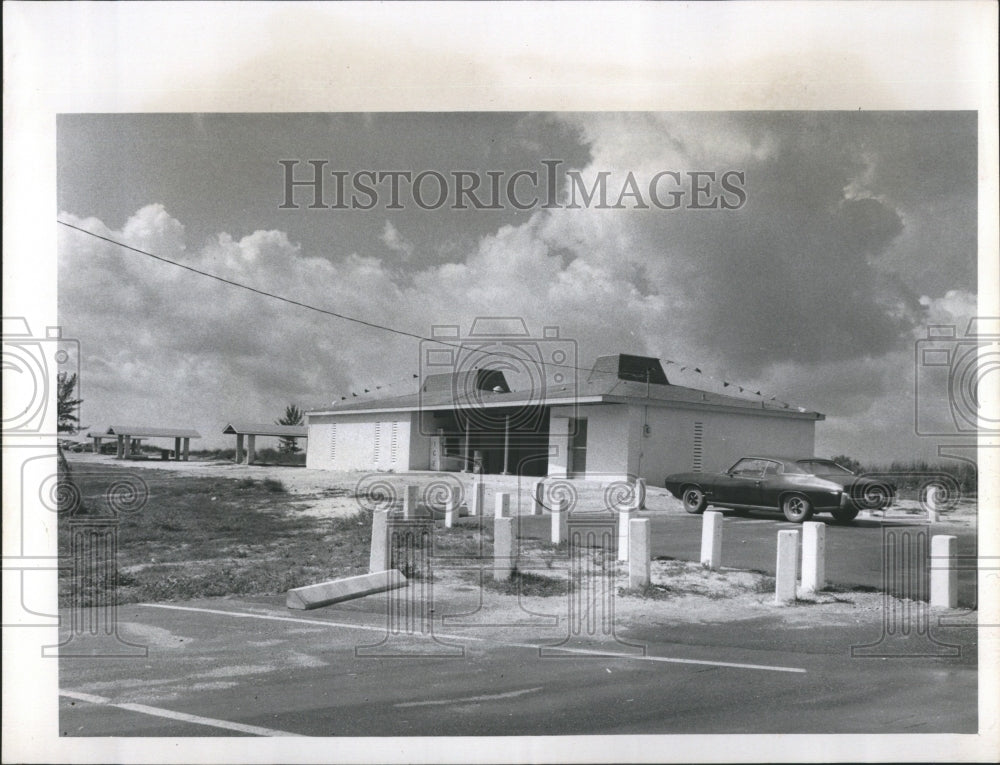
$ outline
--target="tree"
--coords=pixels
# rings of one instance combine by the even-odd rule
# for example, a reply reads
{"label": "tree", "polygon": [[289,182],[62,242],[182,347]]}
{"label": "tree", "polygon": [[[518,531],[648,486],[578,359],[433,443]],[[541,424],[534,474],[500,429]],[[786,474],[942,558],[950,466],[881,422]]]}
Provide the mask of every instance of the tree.
{"label": "tree", "polygon": [[860,473],[863,472],[862,465],[858,460],[846,455],[838,455],[831,458],[832,461],[856,473]]}
{"label": "tree", "polygon": [[77,383],[77,373],[60,372],[57,376],[57,431],[61,433],[76,434],[79,430],[79,423],[78,412],[82,399],[75,398]]}
{"label": "tree", "polygon": [[[304,413],[294,404],[289,404],[286,408],[284,417],[276,421],[276,424],[283,425],[303,425]],[[281,453],[291,454],[300,451],[295,437],[281,437],[279,447]]]}

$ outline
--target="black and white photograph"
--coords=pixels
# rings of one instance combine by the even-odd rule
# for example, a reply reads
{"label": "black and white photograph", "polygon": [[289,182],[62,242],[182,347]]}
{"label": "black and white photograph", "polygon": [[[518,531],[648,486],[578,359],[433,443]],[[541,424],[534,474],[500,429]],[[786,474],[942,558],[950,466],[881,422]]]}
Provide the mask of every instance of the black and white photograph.
{"label": "black and white photograph", "polygon": [[[996,5],[870,2],[850,4],[253,4],[4,5],[7,79],[3,344],[4,760],[24,762],[376,762],[995,761],[997,748],[997,477],[1000,464],[1000,305],[998,299],[996,72]],[[870,23],[848,52],[832,53],[852,20]]]}

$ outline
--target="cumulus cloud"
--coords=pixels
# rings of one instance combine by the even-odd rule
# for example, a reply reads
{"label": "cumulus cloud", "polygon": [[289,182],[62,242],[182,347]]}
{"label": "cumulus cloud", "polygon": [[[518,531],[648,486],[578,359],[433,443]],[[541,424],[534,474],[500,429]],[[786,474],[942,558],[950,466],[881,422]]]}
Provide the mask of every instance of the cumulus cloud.
{"label": "cumulus cloud", "polygon": [[[913,348],[927,324],[966,321],[974,310],[975,238],[974,158],[926,160],[917,172],[893,153],[900,123],[890,114],[857,131],[854,116],[761,114],[563,115],[554,118],[589,148],[589,159],[575,168],[585,179],[608,170],[610,189],[629,172],[642,179],[666,169],[745,172],[746,204],[737,210],[534,210],[519,221],[470,238],[468,231],[443,231],[435,245],[450,261],[422,260],[427,238],[412,225],[386,220],[367,246],[336,255],[306,250],[283,230],[225,231],[194,247],[182,222],[157,203],[136,211],[117,231],[96,218],[62,217],[76,225],[233,281],[348,316],[426,336],[436,324],[456,324],[466,331],[477,316],[521,316],[533,333],[557,324],[562,337],[576,341],[581,367],[607,352],[645,353],[679,362],[666,368],[671,381],[736,394],[740,385],[827,413],[829,420],[818,429],[821,451],[847,444],[863,457],[876,423],[882,444],[913,435]],[[296,307],[199,276],[66,229],[60,233],[60,319],[82,343],[85,419],[219,428],[228,419],[274,420],[290,401],[312,408],[368,387],[369,395],[411,392],[421,359],[419,341]],[[915,159],[935,144],[925,139],[908,142],[903,153]],[[965,147],[966,119],[958,135],[936,139]]]}
{"label": "cumulus cloud", "polygon": [[403,256],[404,261],[412,257],[414,248],[412,243],[405,239],[391,221],[386,220],[380,239],[387,248]]}

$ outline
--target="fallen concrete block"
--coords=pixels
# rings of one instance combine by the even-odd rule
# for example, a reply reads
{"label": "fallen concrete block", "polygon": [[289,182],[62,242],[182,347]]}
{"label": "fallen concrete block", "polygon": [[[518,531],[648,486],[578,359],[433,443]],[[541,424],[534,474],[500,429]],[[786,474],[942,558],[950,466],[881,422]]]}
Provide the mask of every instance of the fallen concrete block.
{"label": "fallen concrete block", "polygon": [[406,577],[396,569],[366,574],[310,585],[289,590],[286,596],[286,607],[290,609],[308,610],[393,589],[404,587],[408,584]]}

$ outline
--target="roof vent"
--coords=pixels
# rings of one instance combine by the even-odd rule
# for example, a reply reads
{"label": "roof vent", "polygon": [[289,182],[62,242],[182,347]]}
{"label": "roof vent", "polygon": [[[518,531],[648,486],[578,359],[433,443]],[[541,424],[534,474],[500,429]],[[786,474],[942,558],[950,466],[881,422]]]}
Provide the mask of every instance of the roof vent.
{"label": "roof vent", "polygon": [[670,385],[659,360],[655,358],[624,354],[614,354],[599,357],[596,361],[588,378],[588,382],[603,377],[611,377],[622,380],[664,385]]}
{"label": "roof vent", "polygon": [[488,369],[474,369],[455,372],[428,375],[424,380],[422,387],[423,393],[438,392],[452,393],[458,391],[479,390],[500,393],[510,393],[510,388],[502,372],[498,370]]}

